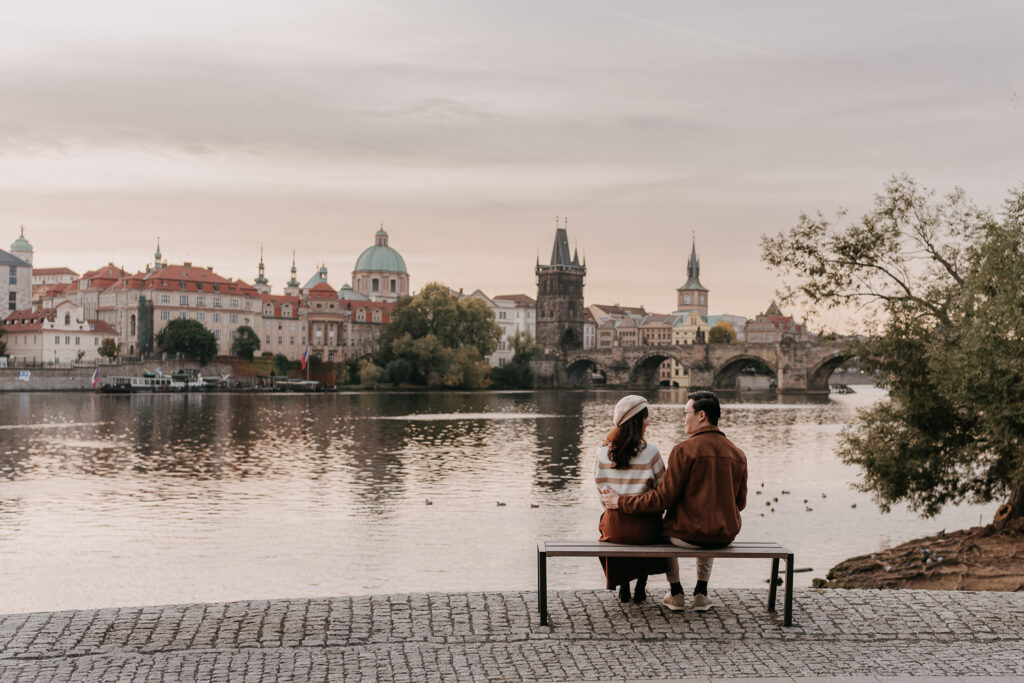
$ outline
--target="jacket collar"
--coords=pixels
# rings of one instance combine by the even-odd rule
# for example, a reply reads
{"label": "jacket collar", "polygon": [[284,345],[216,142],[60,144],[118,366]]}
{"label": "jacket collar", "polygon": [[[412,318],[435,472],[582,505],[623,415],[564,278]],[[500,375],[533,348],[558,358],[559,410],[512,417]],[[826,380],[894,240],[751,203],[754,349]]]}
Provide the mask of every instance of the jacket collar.
{"label": "jacket collar", "polygon": [[718,427],[717,425],[708,425],[703,427],[688,436],[691,437],[711,433],[716,433],[722,435],[724,435]]}

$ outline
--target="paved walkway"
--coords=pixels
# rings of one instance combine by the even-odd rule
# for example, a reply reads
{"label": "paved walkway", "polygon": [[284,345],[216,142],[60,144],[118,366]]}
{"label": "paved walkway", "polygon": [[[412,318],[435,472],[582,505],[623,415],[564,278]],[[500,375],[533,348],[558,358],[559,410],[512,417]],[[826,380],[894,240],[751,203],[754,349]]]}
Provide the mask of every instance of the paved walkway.
{"label": "paved walkway", "polygon": [[706,614],[668,612],[653,600],[642,606],[620,604],[612,591],[554,591],[550,596],[550,627],[537,626],[535,593],[411,594],[91,610],[0,616],[0,681],[70,680],[139,681],[174,680],[256,681],[265,680],[590,680],[844,676],[843,680],[890,680],[884,677],[928,676],[961,677],[1024,675],[1024,594],[905,591],[796,591],[793,628],[782,628],[781,617],[766,612],[767,590],[721,590],[712,594],[718,607]]}

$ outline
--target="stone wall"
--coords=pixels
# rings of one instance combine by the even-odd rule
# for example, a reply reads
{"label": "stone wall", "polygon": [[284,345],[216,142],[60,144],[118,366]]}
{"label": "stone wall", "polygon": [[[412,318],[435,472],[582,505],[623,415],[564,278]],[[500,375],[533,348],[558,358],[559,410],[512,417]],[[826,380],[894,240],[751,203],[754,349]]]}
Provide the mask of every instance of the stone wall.
{"label": "stone wall", "polygon": [[[92,391],[92,377],[96,366],[81,366],[72,368],[58,367],[0,368],[0,391]],[[155,372],[158,368],[162,368],[164,374],[172,374],[180,369],[196,369],[205,376],[220,376],[227,373],[236,378],[244,373],[244,367],[232,360],[217,360],[201,367],[196,361],[158,360],[127,362],[116,365],[99,365],[101,378],[109,376],[140,376],[145,371]],[[28,382],[20,379],[23,370],[29,373]]]}

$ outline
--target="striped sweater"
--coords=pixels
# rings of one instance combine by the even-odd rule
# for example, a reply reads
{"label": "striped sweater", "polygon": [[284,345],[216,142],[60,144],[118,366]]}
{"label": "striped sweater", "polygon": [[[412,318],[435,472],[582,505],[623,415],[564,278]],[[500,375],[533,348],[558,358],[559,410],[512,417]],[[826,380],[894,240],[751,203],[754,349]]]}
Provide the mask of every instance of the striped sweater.
{"label": "striped sweater", "polygon": [[628,469],[616,469],[608,454],[608,445],[601,445],[596,450],[594,477],[599,489],[610,488],[620,495],[636,495],[656,487],[665,472],[665,464],[656,446],[649,444],[630,461]]}

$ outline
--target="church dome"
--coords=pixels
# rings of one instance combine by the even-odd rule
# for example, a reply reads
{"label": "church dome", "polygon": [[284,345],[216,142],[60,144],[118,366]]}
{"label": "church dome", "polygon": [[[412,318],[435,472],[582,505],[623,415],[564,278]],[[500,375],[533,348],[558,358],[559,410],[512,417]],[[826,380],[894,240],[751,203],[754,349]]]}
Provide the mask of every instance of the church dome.
{"label": "church dome", "polygon": [[388,233],[381,228],[375,235],[375,244],[364,250],[358,258],[353,272],[384,272],[404,274],[408,273],[405,263],[401,255],[394,249],[388,246]]}
{"label": "church dome", "polygon": [[24,238],[24,226],[22,226],[20,236],[11,244],[11,251],[29,252],[29,253],[33,252],[32,245]]}

